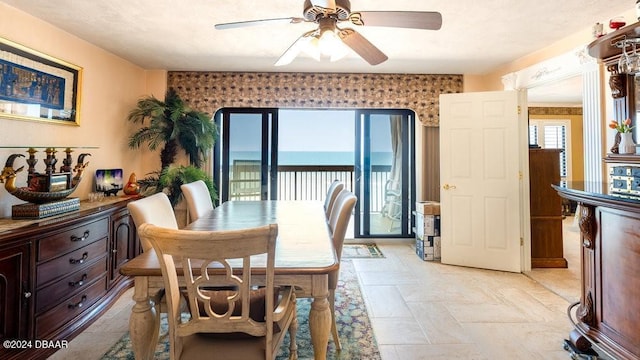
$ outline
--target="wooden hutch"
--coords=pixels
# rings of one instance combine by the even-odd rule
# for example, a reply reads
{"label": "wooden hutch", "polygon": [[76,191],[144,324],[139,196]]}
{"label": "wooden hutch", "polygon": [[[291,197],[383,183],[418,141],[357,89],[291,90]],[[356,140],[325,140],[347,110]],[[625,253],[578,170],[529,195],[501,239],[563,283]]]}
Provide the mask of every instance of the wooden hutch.
{"label": "wooden hutch", "polygon": [[560,183],[560,154],[562,149],[529,148],[530,184],[530,210],[531,232],[531,268],[567,268],[568,264],[563,254],[563,236],[562,223],[563,219],[562,208],[562,199],[550,185]]}
{"label": "wooden hutch", "polygon": [[[602,160],[607,164],[610,174],[608,183],[569,183],[565,187],[553,186],[561,196],[576,201],[580,205],[581,257],[581,298],[575,313],[575,328],[570,336],[571,346],[586,352],[590,351],[591,345],[599,354],[616,359],[640,359],[640,177],[634,177],[640,174],[640,155],[622,155],[611,153]],[[610,73],[610,85],[612,92],[615,116],[618,121],[630,118],[636,127],[634,139],[638,140],[640,82],[632,75],[620,73],[618,69],[618,61],[621,55],[620,41],[627,39],[640,39],[640,23],[634,23],[597,39],[588,46],[589,54],[602,62]],[[622,185],[622,190],[613,185],[617,182]]]}

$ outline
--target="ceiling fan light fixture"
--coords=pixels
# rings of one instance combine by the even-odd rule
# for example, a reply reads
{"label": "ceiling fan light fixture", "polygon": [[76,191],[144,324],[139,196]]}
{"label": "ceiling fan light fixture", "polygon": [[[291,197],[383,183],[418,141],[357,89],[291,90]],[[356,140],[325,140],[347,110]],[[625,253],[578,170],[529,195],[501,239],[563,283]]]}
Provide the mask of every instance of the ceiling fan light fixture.
{"label": "ceiling fan light fixture", "polygon": [[[310,54],[309,52],[311,49],[315,49],[315,47],[312,47],[311,42],[316,40],[313,34],[316,31],[312,31],[304,34],[293,43],[277,61],[274,66],[282,66],[287,65],[293,61],[301,52],[305,52],[314,58],[314,54]],[[320,57],[319,51],[317,55],[317,61]]]}
{"label": "ceiling fan light fixture", "polygon": [[327,17],[318,19],[319,27],[313,35],[309,36],[309,41],[306,42],[303,50],[306,54],[319,61],[326,59],[333,62],[341,59],[347,55],[350,49],[343,43],[337,32],[336,22],[335,18]]}
{"label": "ceiling fan light fixture", "polygon": [[[345,52],[345,46],[342,41],[338,36],[333,30],[325,30],[320,36],[317,43],[319,49],[322,55],[332,57],[341,53]],[[345,53],[343,56],[347,54]]]}
{"label": "ceiling fan light fixture", "polygon": [[317,61],[328,60],[332,62],[340,60],[349,54],[350,50],[342,41],[334,31],[326,31],[321,35],[317,35],[309,37],[302,47],[302,52]]}
{"label": "ceiling fan light fixture", "polygon": [[321,53],[319,44],[319,40],[317,36],[311,36],[313,37],[309,37],[309,39],[306,43],[303,49],[303,52],[309,56],[317,61],[320,61],[322,53]]}

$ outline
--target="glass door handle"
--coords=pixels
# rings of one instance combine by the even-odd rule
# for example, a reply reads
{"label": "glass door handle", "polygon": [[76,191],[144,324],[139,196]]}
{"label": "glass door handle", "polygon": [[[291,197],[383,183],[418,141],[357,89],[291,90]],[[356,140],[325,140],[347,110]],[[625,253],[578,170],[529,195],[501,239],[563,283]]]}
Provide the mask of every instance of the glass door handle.
{"label": "glass door handle", "polygon": [[445,184],[443,186],[444,191],[445,190],[451,190],[456,189],[456,186],[455,185]]}

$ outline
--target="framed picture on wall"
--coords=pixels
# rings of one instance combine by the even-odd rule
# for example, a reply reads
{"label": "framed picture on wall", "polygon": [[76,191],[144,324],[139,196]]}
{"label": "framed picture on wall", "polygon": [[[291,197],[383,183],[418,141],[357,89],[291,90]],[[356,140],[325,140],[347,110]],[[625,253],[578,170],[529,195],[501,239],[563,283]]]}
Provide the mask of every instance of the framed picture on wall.
{"label": "framed picture on wall", "polygon": [[24,120],[44,121],[68,125],[79,125],[80,88],[82,75],[82,68],[47,55],[0,37],[0,119],[5,118]]}

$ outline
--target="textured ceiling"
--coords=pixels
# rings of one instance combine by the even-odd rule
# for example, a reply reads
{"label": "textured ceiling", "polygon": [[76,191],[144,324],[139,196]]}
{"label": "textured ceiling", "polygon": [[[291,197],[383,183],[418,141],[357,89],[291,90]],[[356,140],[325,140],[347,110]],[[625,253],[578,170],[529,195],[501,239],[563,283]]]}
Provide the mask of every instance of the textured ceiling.
{"label": "textured ceiling", "polygon": [[303,0],[108,0],[0,0],[5,3],[46,21],[77,36],[148,69],[212,71],[256,71],[449,74],[483,74],[586,28],[596,23],[633,9],[633,2],[628,0],[539,0],[535,1],[513,0],[419,0],[351,0],[352,11],[396,10],[413,11],[439,11],[443,18],[442,28],[437,31],[374,27],[356,29],[389,56],[389,60],[373,67],[354,54],[338,62],[320,62],[301,56],[287,66],[275,68],[272,64],[304,32],[315,28],[314,24],[278,24],[226,30],[215,30],[213,24],[258,19],[302,16]]}

